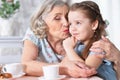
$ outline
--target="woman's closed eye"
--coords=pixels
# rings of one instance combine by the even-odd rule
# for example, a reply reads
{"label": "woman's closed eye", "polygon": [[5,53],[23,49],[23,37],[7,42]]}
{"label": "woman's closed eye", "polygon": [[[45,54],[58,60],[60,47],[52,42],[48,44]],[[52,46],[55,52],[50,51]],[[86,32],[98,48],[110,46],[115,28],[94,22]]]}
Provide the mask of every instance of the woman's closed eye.
{"label": "woman's closed eye", "polygon": [[57,20],[61,20],[61,17],[59,16],[57,16],[53,19]]}

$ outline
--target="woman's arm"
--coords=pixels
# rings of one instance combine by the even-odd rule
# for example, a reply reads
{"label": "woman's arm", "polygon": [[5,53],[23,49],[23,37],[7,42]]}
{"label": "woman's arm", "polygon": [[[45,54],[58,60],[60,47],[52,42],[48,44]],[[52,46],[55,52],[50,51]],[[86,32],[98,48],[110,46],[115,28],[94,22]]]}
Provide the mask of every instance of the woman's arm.
{"label": "woman's arm", "polygon": [[61,62],[59,65],[60,65],[60,70],[61,68],[60,73],[62,70],[65,71],[66,74],[72,77],[74,77],[78,78],[78,77],[80,78],[83,77],[81,78],[85,77],[83,78],[88,77],[92,75],[96,74],[96,70],[94,68],[90,68],[85,64],[82,62],[74,60],[75,61],[69,60],[66,56]]}
{"label": "woman's arm", "polygon": [[[103,50],[107,53],[105,55],[106,59],[110,60],[110,61],[114,62],[114,69],[115,69],[117,73],[119,78],[120,78],[120,52],[112,42],[103,36],[102,35],[102,40],[98,41],[94,43],[93,44],[93,45],[90,50],[96,52],[98,52],[98,48],[104,49]],[[100,57],[104,55],[102,55],[97,55],[97,57]]]}
{"label": "woman's arm", "polygon": [[[36,60],[38,56],[38,48],[33,42],[29,40],[25,40],[24,43],[24,45],[22,57],[22,64],[24,64],[26,66],[25,71],[27,74],[27,75],[36,76],[41,76],[43,75],[42,66],[49,65],[53,65],[53,64],[41,62],[40,61],[36,61]],[[60,63],[56,63],[60,66],[60,74],[64,75],[68,75],[74,77],[80,77],[80,76],[84,77],[88,76],[92,74],[92,75],[96,73],[96,72],[95,70],[91,68],[92,69],[88,69],[86,65],[80,62],[75,61],[71,61],[66,58],[64,58]]]}
{"label": "woman's arm", "polygon": [[26,66],[25,71],[27,74],[28,75],[36,76],[40,76],[43,75],[42,66],[46,65],[50,65],[50,64],[42,62],[36,60],[38,56],[38,51],[39,53],[38,48],[33,42],[29,40],[25,40],[24,43],[24,45],[22,57],[22,64],[24,64]]}

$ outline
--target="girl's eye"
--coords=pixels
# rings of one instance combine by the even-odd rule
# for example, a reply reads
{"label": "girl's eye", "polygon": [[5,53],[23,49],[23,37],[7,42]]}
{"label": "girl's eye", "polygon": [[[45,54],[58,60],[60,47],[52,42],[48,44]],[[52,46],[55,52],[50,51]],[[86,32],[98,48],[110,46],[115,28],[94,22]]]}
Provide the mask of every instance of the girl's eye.
{"label": "girl's eye", "polygon": [[56,15],[55,20],[61,20],[61,18],[57,16]]}
{"label": "girl's eye", "polygon": [[82,24],[80,22],[76,22],[76,24]]}
{"label": "girl's eye", "polygon": [[71,23],[69,23],[69,26],[71,26]]}

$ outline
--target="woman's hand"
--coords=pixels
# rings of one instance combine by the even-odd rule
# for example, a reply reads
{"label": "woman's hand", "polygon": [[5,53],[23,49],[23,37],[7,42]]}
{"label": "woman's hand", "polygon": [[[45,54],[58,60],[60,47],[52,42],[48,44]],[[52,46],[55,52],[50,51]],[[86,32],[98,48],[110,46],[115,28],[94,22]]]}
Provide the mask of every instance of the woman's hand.
{"label": "woman's hand", "polygon": [[101,56],[105,56],[105,58],[109,60],[114,62],[115,61],[120,57],[120,52],[111,41],[110,43],[110,40],[109,40],[103,36],[102,35],[102,39],[98,41],[94,42],[90,50],[94,52],[99,52],[98,48],[99,50],[99,48],[103,50],[104,50],[105,54],[106,53],[105,55],[101,55]]}
{"label": "woman's hand", "polygon": [[77,77],[75,78],[80,77],[88,77],[92,75],[96,74],[96,70],[92,68],[90,68],[86,65],[83,63],[79,61],[71,61],[67,59],[63,59],[63,60],[60,64],[60,69],[62,70],[59,70],[64,72],[60,72],[60,73],[73,77]]}

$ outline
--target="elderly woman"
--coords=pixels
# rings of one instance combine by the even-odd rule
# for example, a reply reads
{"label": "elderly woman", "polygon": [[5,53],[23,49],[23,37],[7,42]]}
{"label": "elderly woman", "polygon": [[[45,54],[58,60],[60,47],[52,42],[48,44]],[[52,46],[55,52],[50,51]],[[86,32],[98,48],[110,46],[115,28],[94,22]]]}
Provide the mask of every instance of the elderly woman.
{"label": "elderly woman", "polygon": [[62,43],[65,38],[69,37],[68,23],[67,21],[68,5],[64,2],[61,0],[45,0],[45,1],[38,9],[36,13],[32,16],[31,21],[31,26],[27,31],[25,36],[23,40],[24,40],[24,45],[22,57],[22,62],[26,67],[25,71],[27,74],[28,75],[37,76],[41,76],[43,75],[42,66],[49,65],[58,64],[60,67],[60,74],[68,75],[74,77],[84,77],[92,75],[96,73],[97,72],[93,69],[88,68],[86,65],[77,61],[70,61],[66,58],[65,51],[63,48]]}
{"label": "elderly woman", "polygon": [[99,48],[105,51],[106,54],[104,55],[98,55],[98,57],[102,57],[105,56],[106,58],[107,59],[113,62],[114,64],[114,69],[115,69],[117,73],[117,76],[120,80],[120,52],[112,42],[108,39],[103,36],[102,35],[102,39],[98,41],[94,42],[90,50],[95,52],[99,52]]}

